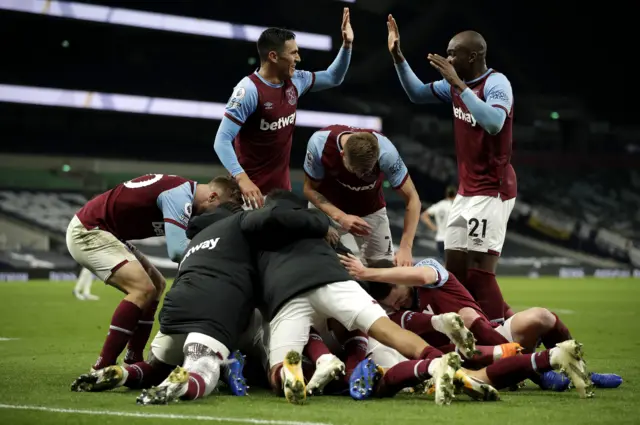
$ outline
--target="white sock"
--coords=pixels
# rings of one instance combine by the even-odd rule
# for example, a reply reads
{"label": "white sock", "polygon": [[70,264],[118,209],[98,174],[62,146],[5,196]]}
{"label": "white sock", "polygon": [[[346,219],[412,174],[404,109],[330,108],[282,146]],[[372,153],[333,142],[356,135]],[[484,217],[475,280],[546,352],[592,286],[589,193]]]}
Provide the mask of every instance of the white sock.
{"label": "white sock", "polygon": [[84,271],[87,270],[83,268],[80,272],[78,276],[78,278],[76,284],[74,288],[74,292],[78,293],[82,293],[84,285],[84,281],[83,276],[84,278]]}
{"label": "white sock", "polygon": [[91,274],[88,279],[87,279],[83,288],[83,293],[87,295],[91,294],[91,289],[93,281],[93,277]]}
{"label": "white sock", "polygon": [[434,376],[434,373],[436,369],[439,365],[442,360],[443,362],[442,358],[435,358],[437,359],[433,359],[428,366],[428,371],[429,375]]}
{"label": "white sock", "polygon": [[88,269],[84,268],[83,268],[80,273],[76,284],[76,288],[75,290],[80,293],[87,293],[86,287],[88,282],[90,288],[92,277],[91,273]]}
{"label": "white sock", "polygon": [[445,328],[442,315],[433,315],[431,319],[431,323],[434,329],[439,332],[444,333],[445,329]]}
{"label": "white sock", "polygon": [[329,353],[330,354],[324,354],[319,357],[316,362],[316,364],[318,364],[331,360],[335,357],[333,354]]}

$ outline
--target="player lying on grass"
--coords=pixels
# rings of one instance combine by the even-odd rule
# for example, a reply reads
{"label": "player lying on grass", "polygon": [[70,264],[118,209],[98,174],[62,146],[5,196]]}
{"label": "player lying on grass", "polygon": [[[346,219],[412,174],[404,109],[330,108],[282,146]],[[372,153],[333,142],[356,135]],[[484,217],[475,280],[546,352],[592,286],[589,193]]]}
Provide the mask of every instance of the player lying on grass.
{"label": "player lying on grass", "polygon": [[[492,330],[487,327],[488,319],[480,307],[452,273],[445,272],[447,276],[442,276],[444,282],[440,285],[428,285],[429,280],[439,264],[435,259],[425,259],[412,268],[399,268],[388,262],[380,262],[376,265],[387,268],[366,268],[355,256],[341,256],[341,261],[353,276],[370,281],[370,291],[374,297],[384,305],[398,311],[390,317],[403,327],[411,330],[427,339],[435,333],[431,322],[431,314],[441,314],[449,312],[458,312],[481,344],[501,346],[510,342],[518,343],[528,352],[534,352],[540,340],[548,349],[555,347],[558,343],[572,339],[568,329],[556,315],[543,308],[532,308],[515,314],[503,324]],[[570,382],[563,376],[553,373],[547,373],[540,376],[533,374],[529,378],[545,389],[565,390]],[[618,375],[593,373],[590,378],[597,387],[612,388],[619,386],[622,381]],[[467,367],[487,366],[484,362],[497,357],[498,352],[492,349],[486,350],[480,344],[479,349],[486,352],[465,361]]]}
{"label": "player lying on grass", "polygon": [[185,229],[190,216],[199,214],[210,205],[216,205],[227,200],[229,188],[225,177],[215,178],[206,185],[174,175],[150,174],[127,181],[92,199],[75,214],[67,229],[66,240],[69,252],[77,262],[106,283],[127,294],[116,309],[111,320],[107,337],[93,369],[97,370],[116,364],[118,357],[128,344],[128,349],[124,361],[128,364],[143,360],[142,355],[153,325],[155,313],[166,284],[164,278],[145,256],[126,241],[166,235],[169,258],[179,263],[187,243]]}
{"label": "player lying on grass", "polygon": [[[437,404],[449,404],[453,395],[453,379],[461,358],[454,352],[444,355],[413,333],[404,330],[390,320],[382,308],[349,275],[340,263],[332,247],[325,241],[318,238],[301,239],[273,250],[262,251],[258,256],[258,268],[263,286],[264,300],[270,321],[269,351],[270,381],[274,389],[282,391],[289,402],[300,403],[306,401],[306,389],[302,370],[301,355],[309,337],[309,329],[319,319],[334,318],[350,331],[359,330],[402,352],[409,359],[424,360],[425,372],[435,378],[436,395],[435,400]],[[307,204],[293,193],[280,190],[269,194],[265,200],[268,207],[276,209],[306,210]],[[475,348],[473,338],[459,320],[448,324],[448,334],[458,345],[462,352],[472,353]],[[322,213],[327,231],[330,226],[330,219]]]}
{"label": "player lying on grass", "polygon": [[[553,348],[532,354],[527,354],[499,359],[492,364],[477,371],[462,368],[457,372],[466,374],[465,379],[460,379],[456,376],[456,389],[471,395],[478,393],[477,388],[484,389],[484,400],[498,400],[497,393],[493,388],[500,389],[512,387],[535,373],[547,373],[555,370],[567,373],[582,398],[589,398],[593,396],[593,387],[587,373],[582,352],[582,345],[573,340],[569,340],[560,343]],[[373,357],[369,357],[361,362],[352,373],[350,380],[350,395],[358,401],[372,397],[383,397],[392,396],[401,390],[424,380],[424,376],[419,375],[418,365],[414,367],[415,379],[399,379],[396,370],[409,366],[406,361],[398,363],[390,368],[385,369],[377,365]],[[431,391],[429,382],[425,387]]]}
{"label": "player lying on grass", "polygon": [[[126,367],[114,366],[82,376],[71,386],[74,391],[100,391],[146,379],[147,386],[149,381],[164,375],[171,366],[180,365],[156,387],[144,391],[137,401],[142,404],[163,404],[180,398],[189,400],[206,396],[214,389],[218,381],[223,363],[229,356],[231,348],[237,345],[240,334],[246,329],[255,307],[254,289],[256,285],[255,250],[277,237],[286,242],[286,234],[294,234],[298,237],[320,237],[326,235],[326,228],[320,214],[310,214],[306,211],[260,209],[256,211],[242,212],[242,201],[240,189],[236,187],[233,193],[233,202],[224,203],[210,212],[190,221],[187,232],[191,242],[180,265],[177,278],[166,296],[159,316],[160,330],[151,345],[151,360]],[[235,380],[234,369],[229,369],[229,383],[236,392],[241,392],[244,384]]]}
{"label": "player lying on grass", "polygon": [[[418,194],[405,165],[393,143],[385,136],[371,129],[363,129],[333,124],[313,134],[308,143],[304,168],[305,174],[304,195],[314,206],[327,214],[339,227],[343,234],[352,233],[365,262],[383,259],[394,260],[397,265],[413,265],[412,248],[420,213],[420,202]],[[405,202],[404,228],[398,251],[395,256],[383,188],[386,179]]]}
{"label": "player lying on grass", "polygon": [[[358,399],[357,394],[366,389],[362,386],[350,384],[352,373],[365,358],[371,341],[364,334],[356,335],[348,332],[336,320],[316,321],[304,352],[310,362],[317,364],[315,370],[305,371],[305,375],[313,374],[307,386],[308,393],[316,395],[321,393],[331,395],[351,393],[354,398]],[[421,360],[409,361],[405,357],[402,361],[392,363],[384,377],[386,390],[380,393],[380,396],[392,396],[402,389],[421,385],[427,380],[429,364]],[[499,400],[499,393],[490,386],[478,381],[471,380],[465,372],[457,372],[454,376],[454,385],[462,387],[469,396],[477,400]],[[433,321],[436,327],[443,328],[448,323],[461,320],[456,313],[448,313],[444,315],[432,316]],[[433,358],[445,355],[438,347],[434,347]],[[333,363],[340,366],[332,370],[324,366]],[[454,351],[450,348],[448,352]],[[331,373],[327,374],[328,369]]]}

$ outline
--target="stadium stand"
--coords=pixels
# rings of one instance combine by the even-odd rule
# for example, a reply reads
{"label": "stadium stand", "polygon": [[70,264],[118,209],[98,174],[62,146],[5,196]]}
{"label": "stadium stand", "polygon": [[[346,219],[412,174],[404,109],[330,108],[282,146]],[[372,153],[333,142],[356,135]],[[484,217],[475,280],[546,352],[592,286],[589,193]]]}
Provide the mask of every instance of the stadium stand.
{"label": "stadium stand", "polygon": [[[37,229],[50,240],[49,250],[36,250],[16,244],[2,249],[1,268],[14,270],[35,269],[52,269],[70,272],[78,268],[65,250],[64,239],[67,225],[74,212],[90,198],[77,182],[78,176],[83,176],[82,171],[72,175],[63,174],[47,180],[42,178],[51,175],[50,171],[22,169],[20,173],[13,173],[3,168],[0,175],[11,175],[9,182],[19,189],[0,189],[0,215],[17,221],[22,225]],[[504,274],[558,273],[561,268],[607,267],[611,268],[622,267],[617,262],[583,254],[536,239],[532,239],[522,235],[510,234],[506,241],[500,267]],[[143,241],[132,241],[143,252],[164,272],[170,275],[175,272],[176,265],[167,259],[164,238],[153,238]],[[417,260],[429,256],[437,256],[433,233],[420,225],[414,246],[414,255]],[[399,240],[403,224],[403,211],[398,196],[389,190],[389,215],[395,240]],[[525,223],[533,217],[540,223],[550,224],[550,219],[524,203],[519,203],[512,216],[513,224]],[[143,172],[100,173],[97,180],[103,185],[124,181]],[[294,183],[294,191],[301,192],[301,182],[299,178]],[[411,172],[425,178],[417,169]],[[208,179],[190,176],[201,181]],[[139,169],[149,169],[148,164]],[[47,187],[41,187],[44,180]]]}

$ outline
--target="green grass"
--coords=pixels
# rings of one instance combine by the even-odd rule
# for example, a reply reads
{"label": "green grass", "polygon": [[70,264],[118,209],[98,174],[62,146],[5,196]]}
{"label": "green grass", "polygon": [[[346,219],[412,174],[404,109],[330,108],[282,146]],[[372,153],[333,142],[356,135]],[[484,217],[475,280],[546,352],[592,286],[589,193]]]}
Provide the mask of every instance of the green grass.
{"label": "green grass", "polygon": [[[501,284],[505,297],[513,307],[542,306],[558,309],[576,339],[584,343],[589,370],[620,373],[626,381],[617,390],[597,390],[595,399],[581,400],[574,391],[563,393],[544,392],[531,385],[517,392],[502,392],[502,402],[492,403],[473,402],[461,396],[450,407],[436,407],[430,397],[404,395],[391,399],[356,402],[348,398],[332,397],[312,397],[306,406],[292,406],[264,391],[254,391],[246,398],[218,395],[194,402],[164,406],[140,407],[135,404],[136,392],[125,390],[102,393],[71,393],[68,386],[76,376],[87,371],[95,360],[105,336],[110,317],[120,297],[119,293],[96,282],[93,290],[102,300],[81,302],[71,296],[72,283],[31,282],[27,283],[0,283],[0,297],[4,302],[0,311],[0,338],[19,338],[0,342],[0,405],[42,406],[52,408],[151,414],[165,414],[303,422],[319,422],[336,425],[363,424],[508,424],[610,424],[638,423],[638,383],[640,376],[637,360],[640,349],[640,328],[638,319],[640,303],[640,280],[579,279],[575,280],[543,279],[536,280],[503,278]],[[128,417],[11,409],[0,407],[0,424],[158,424],[184,422],[186,418]],[[248,421],[226,421],[231,424],[242,424]]]}

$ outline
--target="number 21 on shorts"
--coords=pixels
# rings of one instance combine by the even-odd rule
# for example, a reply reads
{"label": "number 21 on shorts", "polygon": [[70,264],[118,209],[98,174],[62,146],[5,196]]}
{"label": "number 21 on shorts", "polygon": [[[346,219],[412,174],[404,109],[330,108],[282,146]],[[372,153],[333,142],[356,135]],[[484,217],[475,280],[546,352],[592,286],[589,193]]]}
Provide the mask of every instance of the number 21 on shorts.
{"label": "number 21 on shorts", "polygon": [[487,219],[478,220],[477,218],[471,218],[468,223],[470,229],[469,234],[470,237],[475,237],[486,238]]}

